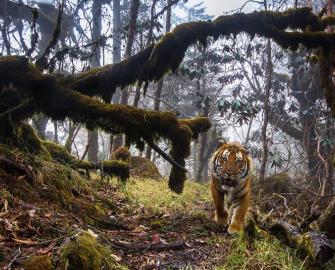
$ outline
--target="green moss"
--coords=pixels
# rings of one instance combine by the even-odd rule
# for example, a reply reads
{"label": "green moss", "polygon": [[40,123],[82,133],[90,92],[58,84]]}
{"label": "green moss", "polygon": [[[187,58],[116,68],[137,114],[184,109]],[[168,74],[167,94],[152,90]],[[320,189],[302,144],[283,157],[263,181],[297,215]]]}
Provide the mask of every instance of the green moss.
{"label": "green moss", "polygon": [[131,175],[136,177],[145,178],[155,179],[157,180],[162,179],[162,177],[158,169],[154,163],[145,157],[144,157],[135,156],[131,157]]}
{"label": "green moss", "polygon": [[211,125],[211,123],[207,117],[193,117],[195,118],[185,119],[178,119],[178,120],[181,125],[185,125],[189,127],[191,130],[193,139],[197,140],[198,138],[199,133],[205,132],[210,129]]}
{"label": "green moss", "polygon": [[45,270],[49,270],[53,269],[51,259],[48,255],[42,255],[40,256],[34,256],[29,258],[24,264],[24,269],[27,270],[41,270],[41,269]]}
{"label": "green moss", "polygon": [[161,219],[156,219],[158,220],[153,220],[150,224],[151,229],[156,230],[162,229],[167,223],[165,220]]}
{"label": "green moss", "polygon": [[119,177],[121,181],[125,182],[129,177],[129,171],[130,167],[129,164],[123,161],[117,160],[105,160],[102,165],[102,171],[110,176],[112,176]]}
{"label": "green moss", "polygon": [[75,168],[90,169],[95,169],[96,167],[95,165],[87,161],[82,160],[78,159],[70,154],[66,149],[65,147],[50,141],[42,141],[42,145],[47,149],[53,159],[61,163],[66,164]]}
{"label": "green moss", "polygon": [[123,161],[129,164],[130,164],[131,160],[131,156],[128,147],[119,147],[119,148],[114,151],[113,151],[112,155],[112,159]]}
{"label": "green moss", "polygon": [[79,270],[77,269],[86,270],[106,269],[110,270],[127,269],[127,268],[119,264],[113,259],[111,250],[104,246],[99,243],[95,237],[91,233],[87,232],[83,232],[77,236],[76,239],[71,242],[66,246],[64,248],[61,255],[63,263],[68,270]]}
{"label": "green moss", "polygon": [[38,177],[42,187],[43,185],[43,190],[41,190],[41,194],[45,199],[53,201],[64,207],[69,208],[71,205],[74,198],[74,193],[77,194],[81,192],[89,192],[90,190],[87,180],[86,182],[78,173],[70,168],[70,167],[53,162],[46,161],[42,161],[38,168]]}

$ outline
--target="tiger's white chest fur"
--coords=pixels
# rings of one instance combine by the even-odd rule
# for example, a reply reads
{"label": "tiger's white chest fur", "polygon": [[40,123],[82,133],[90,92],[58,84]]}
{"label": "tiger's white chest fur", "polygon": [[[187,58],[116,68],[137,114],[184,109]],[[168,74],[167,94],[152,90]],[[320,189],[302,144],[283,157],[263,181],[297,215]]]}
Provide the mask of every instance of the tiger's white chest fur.
{"label": "tiger's white chest fur", "polygon": [[243,187],[245,186],[247,179],[247,177],[246,177],[242,179],[239,179],[239,181],[237,185],[233,187],[222,185],[221,184],[221,188],[227,196],[227,203],[232,203],[235,198],[241,197],[245,193],[245,189]]}

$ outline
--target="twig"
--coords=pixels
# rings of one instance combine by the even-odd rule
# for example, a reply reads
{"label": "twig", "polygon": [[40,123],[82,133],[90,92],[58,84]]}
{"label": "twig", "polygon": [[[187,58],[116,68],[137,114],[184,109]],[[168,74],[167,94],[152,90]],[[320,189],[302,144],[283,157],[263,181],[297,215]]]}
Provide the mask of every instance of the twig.
{"label": "twig", "polygon": [[184,172],[187,172],[187,169],[175,161],[172,157],[167,154],[156,145],[152,140],[146,139],[145,140],[149,146],[153,149],[159,154],[172,165],[176,167]]}
{"label": "twig", "polygon": [[53,33],[53,38],[50,42],[49,44],[40,58],[38,58],[35,64],[39,69],[40,70],[41,70],[45,69],[48,65],[48,61],[47,59],[51,51],[51,49],[53,49],[57,43],[61,32],[61,26],[62,18],[64,7],[64,0],[63,0],[61,4],[59,6],[59,11],[56,25],[55,29]]}
{"label": "twig", "polygon": [[187,247],[185,243],[186,242],[176,241],[178,242],[170,243],[157,243],[143,244],[125,243],[117,242],[113,242],[113,246],[117,248],[121,249],[127,252],[135,252],[152,251],[156,251],[161,252],[159,251],[173,250],[177,250],[184,249]]}
{"label": "twig", "polygon": [[13,269],[11,267],[12,265],[15,261],[21,254],[22,253],[20,247],[18,248],[18,252],[13,258],[7,266],[8,267],[6,267],[3,269],[9,270]]}
{"label": "twig", "polygon": [[273,195],[274,195],[282,199],[283,199],[285,208],[287,209],[288,213],[288,215],[292,212],[287,205],[287,199],[283,196],[277,193],[273,193]]}

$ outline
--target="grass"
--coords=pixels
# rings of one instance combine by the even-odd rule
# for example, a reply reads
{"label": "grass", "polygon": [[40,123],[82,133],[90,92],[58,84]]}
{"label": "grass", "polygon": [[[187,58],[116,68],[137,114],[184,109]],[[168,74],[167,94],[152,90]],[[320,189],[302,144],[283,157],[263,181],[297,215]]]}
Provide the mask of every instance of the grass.
{"label": "grass", "polygon": [[[304,263],[296,257],[293,250],[283,245],[272,236],[267,236],[258,232],[255,238],[249,240],[244,234],[236,235],[229,237],[225,233],[215,232],[210,237],[203,227],[203,225],[199,224],[188,232],[197,237],[204,239],[208,247],[223,251],[217,255],[224,258],[219,265],[211,269],[222,270],[247,270],[252,269],[277,270],[306,270]],[[129,205],[142,207],[151,214],[173,214],[184,213],[198,220],[203,218],[208,223],[209,212],[200,206],[205,204],[212,205],[212,199],[210,193],[209,186],[188,181],[186,182],[184,191],[181,195],[177,195],[170,191],[165,181],[157,181],[149,179],[130,180],[122,191],[129,201]],[[164,222],[160,223],[155,220],[157,227],[161,226],[166,230],[173,229],[168,226],[165,226]],[[190,227],[194,225],[190,223]]]}
{"label": "grass", "polygon": [[304,262],[300,261],[294,254],[293,250],[281,244],[278,240],[271,236],[261,237],[258,235],[251,245],[243,235],[239,235],[231,241],[231,244],[228,250],[228,256],[226,257],[226,261],[223,265],[216,268],[216,270],[247,270],[252,269],[259,270],[257,269],[272,270],[302,270],[306,269],[304,266]]}
{"label": "grass", "polygon": [[185,183],[185,187],[183,193],[179,195],[170,190],[166,181],[160,181],[149,179],[139,179],[135,180],[130,180],[124,188],[123,191],[127,199],[133,204],[141,205],[153,214],[156,214],[186,211],[188,213],[197,212],[199,207],[199,203],[210,202],[212,201],[208,186],[188,181]]}

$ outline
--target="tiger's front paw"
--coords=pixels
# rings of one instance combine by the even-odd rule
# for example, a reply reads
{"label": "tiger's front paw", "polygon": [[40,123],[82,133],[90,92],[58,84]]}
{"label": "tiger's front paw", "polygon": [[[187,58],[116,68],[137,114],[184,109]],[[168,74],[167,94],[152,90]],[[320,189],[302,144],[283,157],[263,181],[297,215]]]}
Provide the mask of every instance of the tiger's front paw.
{"label": "tiger's front paw", "polygon": [[221,217],[216,214],[215,215],[214,219],[218,224],[223,225],[227,225],[228,223],[228,215],[226,216]]}
{"label": "tiger's front paw", "polygon": [[243,225],[241,224],[235,223],[231,223],[228,228],[228,233],[230,234],[234,234],[239,232],[243,230]]}

